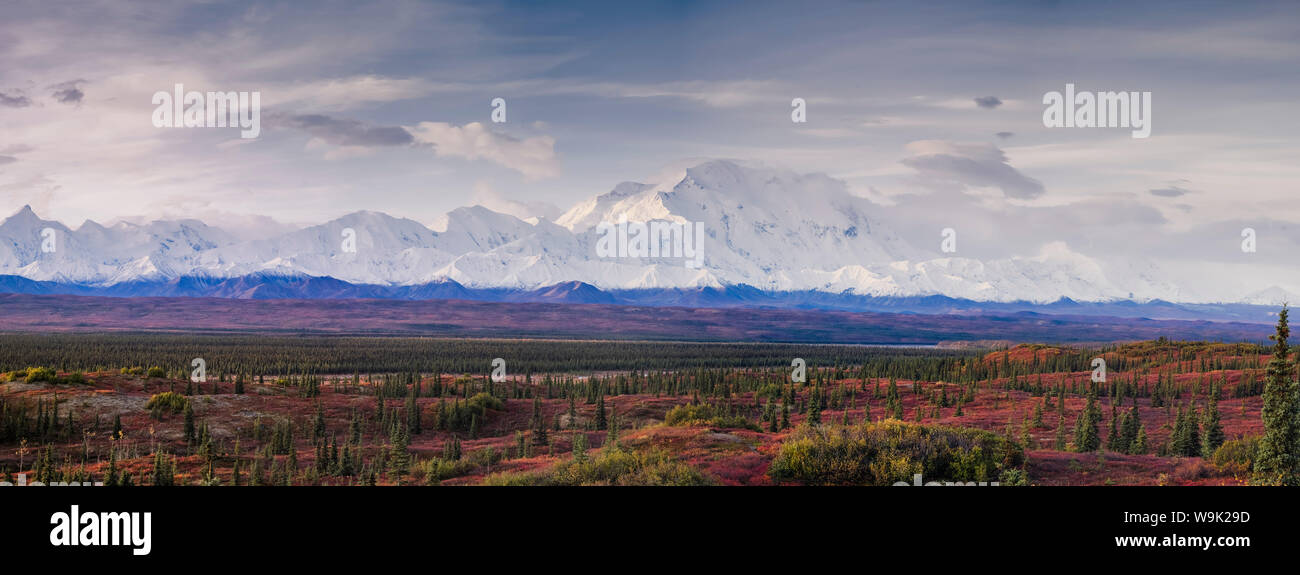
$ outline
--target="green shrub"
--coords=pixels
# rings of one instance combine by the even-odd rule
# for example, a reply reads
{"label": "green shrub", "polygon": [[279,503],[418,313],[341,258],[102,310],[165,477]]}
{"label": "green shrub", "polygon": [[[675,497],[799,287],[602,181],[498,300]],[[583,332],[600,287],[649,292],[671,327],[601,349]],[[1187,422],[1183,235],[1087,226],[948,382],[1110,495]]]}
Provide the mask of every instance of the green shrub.
{"label": "green shrub", "polygon": [[426,484],[435,485],[444,480],[468,474],[474,469],[475,465],[467,460],[451,460],[439,458],[434,458],[420,463],[420,468],[423,472]]}
{"label": "green shrub", "polygon": [[485,392],[480,392],[472,397],[466,402],[466,406],[474,411],[481,411],[485,409],[500,410],[504,408],[503,402],[498,398]]}
{"label": "green shrub", "polygon": [[665,425],[672,426],[705,425],[723,428],[739,428],[760,431],[757,425],[743,416],[724,413],[722,409],[710,404],[689,404],[675,407],[668,411],[664,421]]}
{"label": "green shrub", "polygon": [[602,450],[593,457],[573,458],[562,461],[545,470],[519,473],[500,473],[491,475],[484,479],[483,485],[506,486],[568,486],[591,485],[664,486],[685,486],[712,485],[711,481],[698,470],[659,450],[636,452],[611,447]]}
{"label": "green shrub", "polygon": [[1222,471],[1238,475],[1251,473],[1253,469],[1255,456],[1258,450],[1259,438],[1255,436],[1226,441],[1215,450],[1211,458],[1212,463]]}
{"label": "green shrub", "polygon": [[179,413],[183,411],[189,403],[189,399],[183,395],[173,392],[162,392],[164,393],[155,394],[149,399],[145,406],[151,413],[154,418],[160,418],[168,413]]}
{"label": "green shrub", "polygon": [[25,379],[28,383],[47,382],[58,382],[57,374],[53,369],[42,367],[30,367],[26,369]]}
{"label": "green shrub", "polygon": [[55,369],[44,367],[27,367],[27,368],[5,373],[0,373],[0,382],[13,381],[24,381],[30,383],[79,384],[86,384],[87,380],[82,372],[75,372],[60,377]]}
{"label": "green shrub", "polygon": [[1024,460],[1022,447],[993,433],[976,429],[923,425],[887,420],[883,422],[846,426],[801,426],[790,440],[784,443],[768,472],[775,481],[791,481],[820,485],[891,485],[899,481],[911,483],[915,474],[921,474],[926,481],[997,482],[1003,471],[1021,466]]}
{"label": "green shrub", "polygon": [[147,377],[152,378],[161,378],[166,377],[166,373],[164,369],[157,366],[148,368]]}

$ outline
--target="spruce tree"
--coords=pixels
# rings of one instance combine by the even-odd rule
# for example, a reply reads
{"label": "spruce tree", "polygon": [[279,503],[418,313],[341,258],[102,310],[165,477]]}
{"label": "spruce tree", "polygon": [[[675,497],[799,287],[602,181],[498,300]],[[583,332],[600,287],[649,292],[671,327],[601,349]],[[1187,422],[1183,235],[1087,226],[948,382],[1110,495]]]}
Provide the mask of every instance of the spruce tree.
{"label": "spruce tree", "polygon": [[1058,451],[1065,451],[1067,447],[1065,425],[1064,415],[1058,415],[1058,423],[1054,439],[1054,449]]}
{"label": "spruce tree", "polygon": [[1084,409],[1080,413],[1076,421],[1074,438],[1075,450],[1082,453],[1097,451],[1101,445],[1101,439],[1099,434],[1098,427],[1101,417],[1100,411],[1096,404],[1096,394],[1091,389],[1087,396],[1087,401]]}
{"label": "spruce tree", "polygon": [[1211,458],[1217,448],[1223,444],[1225,436],[1220,420],[1220,415],[1217,407],[1219,390],[1217,386],[1212,386],[1210,397],[1202,423],[1201,450],[1202,457]]}
{"label": "spruce tree", "polygon": [[596,430],[605,430],[608,424],[603,392],[598,394],[596,405],[596,408],[594,426]]}
{"label": "spruce tree", "polygon": [[1109,429],[1105,444],[1111,451],[1123,451],[1117,448],[1120,441],[1120,429],[1119,422],[1120,418],[1117,409],[1116,401],[1112,401],[1111,406],[1111,415],[1109,425]]}
{"label": "spruce tree", "polygon": [[1144,424],[1139,424],[1138,432],[1134,441],[1130,447],[1130,453],[1138,455],[1146,454],[1148,452],[1147,435]]}
{"label": "spruce tree", "polygon": [[192,405],[192,401],[187,401],[184,412],[184,435],[187,443],[193,443],[195,439],[195,417]]}
{"label": "spruce tree", "polygon": [[1255,482],[1274,485],[1300,485],[1300,467],[1297,460],[1297,452],[1300,448],[1300,402],[1297,396],[1300,391],[1294,378],[1294,372],[1288,340],[1290,333],[1288,322],[1289,309],[1285,305],[1280,312],[1275,334],[1269,337],[1274,341],[1273,354],[1266,368],[1267,379],[1264,387],[1262,415],[1265,433],[1261,437],[1255,462]]}

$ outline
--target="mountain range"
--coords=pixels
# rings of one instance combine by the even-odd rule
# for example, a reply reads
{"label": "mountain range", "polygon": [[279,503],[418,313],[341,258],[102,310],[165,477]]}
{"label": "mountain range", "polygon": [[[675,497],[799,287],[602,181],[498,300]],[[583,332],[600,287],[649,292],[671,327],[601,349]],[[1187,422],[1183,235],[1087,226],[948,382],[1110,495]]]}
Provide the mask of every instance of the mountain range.
{"label": "mountain range", "polygon": [[[1161,279],[1154,267],[1106,265],[1057,243],[1032,256],[983,261],[917,248],[873,215],[875,205],[850,193],[844,183],[824,175],[807,175],[725,161],[708,161],[654,185],[628,182],[574,206],[554,221],[543,218],[523,219],[475,205],[448,212],[444,229],[437,230],[413,220],[366,210],[269,238],[248,239],[193,218],[107,226],[88,220],[75,229],[42,218],[27,206],[0,223],[0,292],[154,296],[458,299],[683,305],[761,305],[869,310],[883,307],[911,311],[966,307],[1016,310],[1028,306],[1104,307],[1108,312],[1125,309],[1204,312],[1209,306],[1239,320],[1238,313],[1258,318],[1257,308],[1186,301],[1179,287]],[[621,221],[703,224],[703,267],[690,268],[681,257],[600,257],[601,225]],[[1237,298],[1229,304],[1273,305],[1291,296],[1275,288]]]}

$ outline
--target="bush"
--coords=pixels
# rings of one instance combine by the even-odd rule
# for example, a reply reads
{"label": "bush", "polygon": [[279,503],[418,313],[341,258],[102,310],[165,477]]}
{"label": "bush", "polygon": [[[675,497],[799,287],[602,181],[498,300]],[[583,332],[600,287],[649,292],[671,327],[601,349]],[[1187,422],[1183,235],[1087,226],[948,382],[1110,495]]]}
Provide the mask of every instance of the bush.
{"label": "bush", "polygon": [[915,474],[921,474],[926,481],[992,482],[1000,479],[1004,471],[1020,467],[1024,460],[1022,447],[993,433],[976,429],[923,425],[887,420],[883,422],[846,426],[801,426],[792,438],[783,444],[768,473],[775,481],[791,481],[820,485],[890,485],[901,481],[911,483]]}
{"label": "bush", "polygon": [[423,472],[426,484],[435,485],[444,480],[464,475],[473,470],[475,466],[471,462],[463,460],[451,460],[439,458],[434,458],[420,463],[420,468]]}
{"label": "bush", "polygon": [[709,404],[690,404],[675,407],[668,411],[664,421],[665,425],[672,426],[707,425],[723,428],[738,428],[762,431],[757,425],[743,416],[725,414],[721,409]]}
{"label": "bush", "polygon": [[154,367],[148,368],[147,377],[152,378],[161,378],[166,377],[166,373],[164,369],[155,365]]}
{"label": "bush", "polygon": [[30,367],[26,369],[25,379],[28,383],[45,382],[57,382],[57,374],[53,369],[42,367]]}
{"label": "bush", "polygon": [[74,384],[83,384],[88,382],[81,372],[74,372],[66,376],[59,376],[54,369],[45,367],[29,367],[27,368],[0,374],[0,382],[11,381],[24,381],[30,383],[38,383],[43,382],[59,384],[69,383]]}
{"label": "bush", "polygon": [[485,392],[480,392],[472,397],[466,402],[466,406],[472,410],[480,412],[485,409],[500,410],[504,408],[503,402],[498,398]]}
{"label": "bush", "polygon": [[1236,440],[1226,441],[1215,450],[1211,458],[1213,464],[1222,471],[1238,475],[1248,474],[1252,472],[1259,442],[1259,437],[1252,436]]}
{"label": "bush", "polygon": [[506,486],[569,486],[592,485],[663,486],[689,486],[712,485],[711,481],[698,470],[662,451],[656,450],[633,452],[611,446],[598,452],[594,457],[573,458],[560,462],[545,470],[531,472],[494,474],[484,479],[483,485]]}
{"label": "bush", "polygon": [[152,396],[144,407],[149,410],[152,416],[159,419],[168,412],[173,413],[179,413],[185,410],[189,403],[189,399],[183,395],[173,392],[163,392]]}

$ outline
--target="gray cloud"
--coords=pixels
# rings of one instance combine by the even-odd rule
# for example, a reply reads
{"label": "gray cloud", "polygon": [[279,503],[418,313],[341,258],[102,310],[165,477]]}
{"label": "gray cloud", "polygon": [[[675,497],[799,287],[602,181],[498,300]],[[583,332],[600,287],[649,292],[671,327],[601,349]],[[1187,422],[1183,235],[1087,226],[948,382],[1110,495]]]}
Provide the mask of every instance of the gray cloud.
{"label": "gray cloud", "polygon": [[1006,131],[1002,131],[995,134],[998,138],[1003,139],[1008,139],[1014,136],[1015,134],[1014,132]]}
{"label": "gray cloud", "polygon": [[0,165],[4,165],[18,161],[16,157],[10,156],[0,155]]}
{"label": "gray cloud", "polygon": [[367,147],[404,146],[413,144],[415,140],[406,129],[398,126],[371,126],[353,119],[339,118],[318,114],[280,116],[275,118],[275,124],[304,131],[331,144],[342,146]]}
{"label": "gray cloud", "polygon": [[27,107],[31,105],[31,100],[20,92],[15,92],[13,96],[5,92],[0,91],[0,106],[16,108]]}
{"label": "gray cloud", "polygon": [[999,107],[1003,102],[995,96],[984,96],[974,98],[975,103],[980,107],[986,109],[993,109]]}
{"label": "gray cloud", "polygon": [[1191,193],[1191,191],[1177,186],[1168,186],[1170,187],[1149,190],[1150,194],[1161,197],[1179,197]]}
{"label": "gray cloud", "polygon": [[11,144],[11,145],[0,147],[0,155],[16,155],[34,151],[34,148],[25,144]]}
{"label": "gray cloud", "polygon": [[917,171],[924,180],[950,188],[953,184],[968,187],[997,187],[1008,197],[1022,199],[1031,199],[1042,195],[1046,191],[1041,182],[1023,174],[1009,164],[1002,150],[989,144],[973,143],[960,143],[932,140],[911,142],[907,147],[913,155],[902,160],[903,164]]}
{"label": "gray cloud", "polygon": [[80,88],[80,84],[85,81],[77,79],[53,85],[49,87],[53,91],[52,95],[57,102],[65,104],[80,104],[84,97],[84,93]]}

